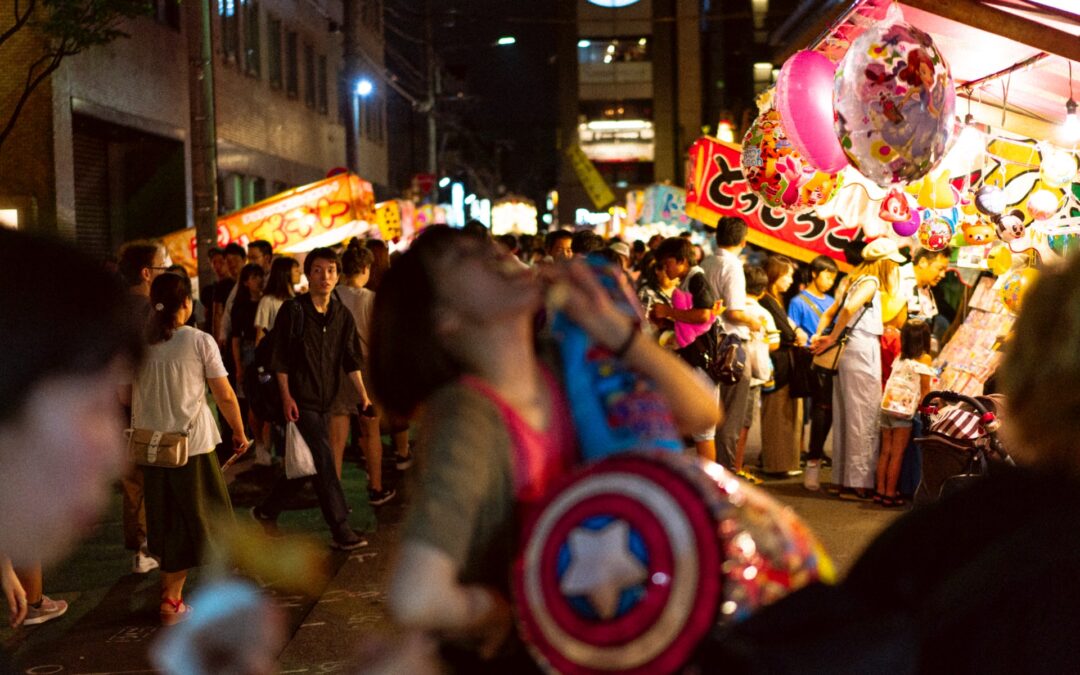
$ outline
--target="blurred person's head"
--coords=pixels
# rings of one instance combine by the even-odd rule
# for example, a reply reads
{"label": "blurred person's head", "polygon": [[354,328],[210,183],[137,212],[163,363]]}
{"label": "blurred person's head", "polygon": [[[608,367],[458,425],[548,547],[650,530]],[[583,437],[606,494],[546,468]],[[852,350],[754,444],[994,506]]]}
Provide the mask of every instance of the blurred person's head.
{"label": "blurred person's head", "polygon": [[685,278],[694,262],[695,253],[691,242],[687,239],[680,237],[674,237],[663,240],[655,252],[657,264],[661,267],[668,278],[681,280]]}
{"label": "blurred person's head", "polygon": [[572,254],[576,257],[583,257],[592,252],[602,249],[604,246],[603,238],[591,230],[580,230],[572,234],[571,245]]}
{"label": "blurred person's head", "polygon": [[247,259],[247,255],[243,247],[235,241],[227,245],[224,249],[224,253],[226,264],[226,269],[227,277],[233,279],[237,279],[241,270]]}
{"label": "blurred person's head", "polygon": [[1052,471],[1080,477],[1080,447],[1077,443],[1076,429],[1080,422],[1080,332],[1080,256],[1073,255],[1063,267],[1041,271],[1040,276],[1024,294],[1022,306],[998,374],[1000,388],[1005,400],[1002,431],[1007,447],[1018,463],[1039,465]]}
{"label": "blurred person's head", "polygon": [[363,247],[348,248],[342,257],[342,276],[351,286],[363,287],[369,279],[374,257],[370,251]]}
{"label": "blurred person's head", "polygon": [[778,297],[782,296],[790,287],[794,279],[795,265],[788,257],[781,255],[771,255],[765,261],[763,268],[767,278],[767,290],[772,294]]}
{"label": "blurred person's head", "polygon": [[261,265],[254,263],[249,263],[241,269],[240,275],[238,280],[239,286],[237,293],[237,300],[243,301],[256,300],[262,297],[266,273]]}
{"label": "blurred person's head", "polygon": [[[153,345],[167,341],[171,338],[177,328],[185,324],[190,317],[193,307],[191,282],[189,278],[168,274],[157,278],[152,285],[150,298],[153,311],[147,326],[147,343]],[[243,291],[242,287],[238,293]]]}
{"label": "blurred person's head", "polygon": [[213,247],[208,250],[208,255],[211,267],[215,276],[215,279],[219,280],[224,279],[227,275],[227,268],[223,249],[219,247]]}
{"label": "blurred person's head", "polygon": [[518,237],[511,233],[507,233],[496,237],[496,240],[507,249],[510,253],[517,255],[519,248],[519,244]]}
{"label": "blurred person's head", "polygon": [[322,247],[311,250],[304,259],[304,273],[308,280],[310,294],[315,298],[325,298],[332,292],[337,283],[341,268],[341,263],[337,254],[331,248]]}
{"label": "blurred person's head", "polygon": [[432,226],[423,231],[387,274],[382,287],[376,295],[372,319],[371,362],[372,383],[377,398],[393,413],[408,415],[435,390],[469,371],[468,353],[487,338],[490,331],[520,320],[529,325],[541,302],[540,285],[534,274],[491,240],[477,238],[444,226]]}
{"label": "blurred person's head", "polygon": [[[110,486],[124,466],[123,421],[118,413],[117,390],[129,380],[142,352],[142,333],[125,305],[125,291],[120,283],[96,263],[67,245],[0,228],[0,320],[0,342],[4,350],[4,365],[0,370],[0,511],[0,549],[19,565],[54,561],[70,549],[76,537],[90,529],[110,497]],[[48,480],[62,479],[63,489],[44,491]],[[50,264],[49,274],[40,273],[42,260]]]}
{"label": "blurred person's head", "polygon": [[718,223],[715,235],[717,246],[721,248],[732,249],[736,248],[741,249],[745,247],[748,229],[746,222],[742,219],[738,217],[727,216],[720,219]]}
{"label": "blurred person's head", "polygon": [[838,266],[834,260],[828,256],[820,255],[811,260],[809,271],[810,277],[809,285],[819,294],[823,295],[828,293],[834,286],[838,272]]}
{"label": "blurred person's head", "polygon": [[462,231],[467,234],[483,238],[487,238],[491,235],[489,230],[481,221],[474,219],[469,219],[462,227]]}
{"label": "blurred person's head", "polygon": [[932,287],[937,285],[945,276],[948,270],[950,255],[949,250],[935,251],[922,248],[915,252],[912,260],[917,286],[922,287]]}
{"label": "blurred person's head", "polygon": [[610,251],[618,256],[617,262],[623,270],[629,270],[631,262],[631,250],[629,245],[624,242],[617,241],[610,244],[606,250]]}
{"label": "blurred person's head", "polygon": [[658,234],[654,234],[648,239],[647,246],[649,250],[655,251],[663,241],[664,239],[663,235]]}
{"label": "blurred person's head", "polygon": [[555,230],[546,234],[544,246],[547,253],[554,261],[567,260],[573,258],[572,242],[575,234],[565,230]]}
{"label": "blurred person's head", "polygon": [[895,242],[885,238],[879,238],[866,245],[861,252],[862,263],[853,270],[851,276],[852,281],[865,276],[874,276],[879,282],[880,291],[895,295],[899,284],[899,267],[907,261],[899,252]]}
{"label": "blurred person's head", "polygon": [[264,290],[264,294],[285,300],[294,296],[294,286],[299,283],[300,273],[300,265],[298,261],[290,257],[278,256],[273,259]]}
{"label": "blurred person's head", "polygon": [[745,292],[747,296],[757,299],[761,298],[764,294],[768,286],[768,277],[765,270],[761,266],[753,265],[745,265],[743,270],[745,281]]}
{"label": "blurred person's head", "polygon": [[930,352],[932,332],[930,324],[922,319],[909,319],[900,330],[901,346],[901,358],[908,359],[916,359]]}
{"label": "blurred person's head", "polygon": [[368,239],[364,246],[373,254],[373,262],[371,268],[370,276],[366,287],[371,290],[377,292],[381,285],[382,278],[390,267],[391,262],[390,257],[390,253],[387,245],[384,241],[377,239]]}
{"label": "blurred person's head", "polygon": [[148,295],[151,281],[166,270],[164,250],[158,245],[150,242],[133,242],[124,246],[121,250],[119,256],[118,268],[121,275],[131,292]]}
{"label": "blurred person's head", "polygon": [[272,245],[268,241],[259,239],[248,243],[247,258],[248,263],[258,265],[263,268],[264,272],[268,272],[272,261],[273,255]]}

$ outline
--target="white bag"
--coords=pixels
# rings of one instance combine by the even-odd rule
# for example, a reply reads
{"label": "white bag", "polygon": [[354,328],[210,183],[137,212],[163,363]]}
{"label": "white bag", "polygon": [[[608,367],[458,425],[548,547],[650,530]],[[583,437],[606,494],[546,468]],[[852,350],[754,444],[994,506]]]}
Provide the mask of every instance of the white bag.
{"label": "white bag", "polygon": [[288,421],[286,431],[285,475],[289,479],[301,478],[317,474],[310,449],[295,423]]}

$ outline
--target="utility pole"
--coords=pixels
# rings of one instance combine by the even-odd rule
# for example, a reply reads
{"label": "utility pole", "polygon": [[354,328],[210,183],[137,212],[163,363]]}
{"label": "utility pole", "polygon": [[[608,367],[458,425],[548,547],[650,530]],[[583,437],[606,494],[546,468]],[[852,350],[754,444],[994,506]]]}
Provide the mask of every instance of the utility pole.
{"label": "utility pole", "polygon": [[193,211],[197,245],[198,275],[201,288],[215,281],[209,261],[209,249],[217,243],[216,125],[214,106],[213,58],[212,52],[210,0],[188,0],[183,3],[185,14],[188,60],[191,166]]}
{"label": "utility pole", "polygon": [[[427,121],[428,125],[428,172],[438,180],[438,152],[436,111],[439,92],[439,70],[436,58],[434,44],[434,10],[432,0],[425,0],[425,44],[427,71],[428,101]],[[433,188],[433,192],[438,188]]]}
{"label": "utility pole", "polygon": [[359,144],[358,131],[359,114],[355,85],[358,75],[357,51],[359,38],[357,25],[358,19],[357,2],[345,0],[343,7],[344,76],[345,80],[343,90],[348,98],[348,115],[345,126],[346,150],[346,167],[354,174],[360,174],[358,148]]}

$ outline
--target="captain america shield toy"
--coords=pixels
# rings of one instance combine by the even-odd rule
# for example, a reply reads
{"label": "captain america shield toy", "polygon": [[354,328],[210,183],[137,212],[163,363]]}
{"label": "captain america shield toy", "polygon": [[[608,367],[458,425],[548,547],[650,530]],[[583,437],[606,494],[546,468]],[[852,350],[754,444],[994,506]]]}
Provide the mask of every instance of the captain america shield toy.
{"label": "captain america shield toy", "polygon": [[526,528],[523,547],[514,574],[514,592],[521,632],[539,664],[551,673],[673,673],[684,666],[699,643],[714,628],[749,615],[755,609],[817,579],[831,580],[832,567],[816,540],[794,514],[761,491],[744,484],[717,464],[667,453],[622,453],[588,466],[553,495]]}

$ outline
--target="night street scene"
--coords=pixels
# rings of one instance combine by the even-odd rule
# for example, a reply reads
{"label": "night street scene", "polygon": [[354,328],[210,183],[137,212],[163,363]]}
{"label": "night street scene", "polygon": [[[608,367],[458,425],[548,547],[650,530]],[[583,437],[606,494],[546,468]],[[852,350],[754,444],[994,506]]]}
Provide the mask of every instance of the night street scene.
{"label": "night street scene", "polygon": [[583,675],[1080,673],[1080,0],[0,0],[0,675],[555,674]]}

